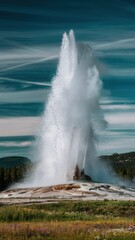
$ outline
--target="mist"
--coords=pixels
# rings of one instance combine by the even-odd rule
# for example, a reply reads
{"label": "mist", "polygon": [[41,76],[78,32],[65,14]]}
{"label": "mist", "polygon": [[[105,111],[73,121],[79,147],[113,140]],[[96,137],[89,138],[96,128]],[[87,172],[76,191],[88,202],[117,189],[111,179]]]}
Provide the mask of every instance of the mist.
{"label": "mist", "polygon": [[37,152],[38,160],[35,167],[23,183],[16,186],[27,187],[44,186],[73,181],[73,177],[76,166],[78,166],[80,171],[84,170],[84,173],[90,177],[94,182],[101,182],[123,184],[123,182],[120,178],[116,176],[111,167],[100,160],[97,156],[97,152],[96,148],[97,144],[97,137],[100,130],[106,127],[106,123],[99,102],[103,88],[103,84],[99,76],[99,72],[94,61],[93,52],[91,48],[88,44],[80,43],[76,43],[74,32],[71,30],[69,34],[65,33],[63,35],[58,65],[55,77],[52,80],[52,86],[44,114],[42,118],[42,125],[40,131],[40,136],[37,145]]}

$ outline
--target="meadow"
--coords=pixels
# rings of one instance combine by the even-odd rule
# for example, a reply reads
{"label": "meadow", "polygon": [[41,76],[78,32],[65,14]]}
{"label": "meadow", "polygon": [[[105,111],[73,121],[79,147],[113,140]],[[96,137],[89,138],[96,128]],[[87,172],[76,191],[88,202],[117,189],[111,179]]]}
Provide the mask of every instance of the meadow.
{"label": "meadow", "polygon": [[53,239],[58,240],[86,240],[90,239],[97,240],[131,240],[135,239],[135,201],[111,201],[105,200],[103,201],[64,201],[56,203],[39,204],[27,205],[14,205],[10,206],[0,205],[0,240],[40,240],[44,239],[53,240]]}

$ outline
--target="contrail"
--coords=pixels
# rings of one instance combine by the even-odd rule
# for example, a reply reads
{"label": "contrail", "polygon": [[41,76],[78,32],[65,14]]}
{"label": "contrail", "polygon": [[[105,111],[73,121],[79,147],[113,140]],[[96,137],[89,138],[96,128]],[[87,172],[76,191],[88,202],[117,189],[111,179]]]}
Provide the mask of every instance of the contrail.
{"label": "contrail", "polygon": [[20,49],[23,48],[21,49],[32,50],[34,52],[42,53],[42,51],[34,47],[34,48],[23,45],[22,45],[16,41],[10,40],[8,38],[0,37],[0,39],[4,40],[3,41],[8,43],[13,46],[20,47]]}
{"label": "contrail", "polygon": [[10,67],[5,69],[0,70],[0,74],[2,72],[4,72],[15,69],[30,65],[38,63],[47,61],[55,59],[59,58],[58,57],[58,55],[52,55],[54,56],[44,58],[37,60],[32,61],[23,63],[24,64],[19,64],[15,66]]}
{"label": "contrail", "polygon": [[96,49],[109,48],[110,47],[111,48],[121,44],[133,42],[135,41],[135,38],[130,38],[128,39],[121,39],[116,41],[104,43],[102,44],[100,44],[94,47]]}
{"label": "contrail", "polygon": [[36,85],[45,86],[49,86],[50,88],[51,84],[50,83],[46,83],[38,82],[28,81],[20,79],[16,79],[5,77],[0,77],[0,80],[10,81],[13,82],[22,83]]}

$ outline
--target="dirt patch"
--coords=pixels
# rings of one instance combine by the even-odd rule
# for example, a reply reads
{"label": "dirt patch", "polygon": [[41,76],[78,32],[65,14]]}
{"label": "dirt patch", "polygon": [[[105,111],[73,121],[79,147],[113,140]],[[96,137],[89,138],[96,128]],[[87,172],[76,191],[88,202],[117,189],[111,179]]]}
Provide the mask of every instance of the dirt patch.
{"label": "dirt patch", "polygon": [[80,185],[78,184],[60,184],[62,185],[57,185],[52,187],[51,189],[54,190],[69,190],[76,189],[80,188]]}

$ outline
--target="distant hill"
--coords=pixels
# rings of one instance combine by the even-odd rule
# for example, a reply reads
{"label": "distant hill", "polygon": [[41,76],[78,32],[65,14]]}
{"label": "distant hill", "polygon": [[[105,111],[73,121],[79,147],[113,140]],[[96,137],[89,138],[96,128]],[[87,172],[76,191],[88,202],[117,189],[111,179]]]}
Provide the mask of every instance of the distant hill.
{"label": "distant hill", "polygon": [[0,158],[0,168],[11,168],[19,166],[26,165],[24,166],[31,164],[31,162],[28,158],[20,156],[13,156],[9,157],[6,157]]}

